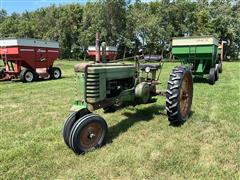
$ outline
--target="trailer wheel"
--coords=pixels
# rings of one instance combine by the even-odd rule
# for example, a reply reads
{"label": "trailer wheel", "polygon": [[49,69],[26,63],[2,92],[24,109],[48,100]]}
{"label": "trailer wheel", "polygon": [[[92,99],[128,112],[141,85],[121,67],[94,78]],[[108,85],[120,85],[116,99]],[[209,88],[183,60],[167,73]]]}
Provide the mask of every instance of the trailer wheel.
{"label": "trailer wheel", "polygon": [[6,69],[4,68],[0,70],[0,79],[4,78],[6,76],[5,73]]}
{"label": "trailer wheel", "polygon": [[219,66],[219,73],[222,73],[222,62],[220,62],[218,66]]}
{"label": "trailer wheel", "polygon": [[173,124],[180,124],[186,121],[189,116],[191,109],[193,94],[193,79],[191,71],[187,68],[183,66],[179,66],[179,67],[173,69],[169,79],[168,84],[166,95],[166,108],[169,122]]}
{"label": "trailer wheel", "polygon": [[216,82],[219,78],[219,64],[216,64],[215,69],[215,80]]}
{"label": "trailer wheel", "polygon": [[53,79],[57,79],[61,78],[61,73],[62,75],[61,70],[61,69],[57,67],[54,67],[49,70],[50,78]]}
{"label": "trailer wheel", "polygon": [[31,82],[33,82],[35,80],[35,76],[36,76],[33,70],[26,68],[27,69],[23,69],[20,73],[20,80],[25,83],[26,81],[26,83]]}
{"label": "trailer wheel", "polygon": [[211,68],[209,72],[208,78],[208,82],[210,85],[214,85],[215,83],[215,79],[216,81],[215,76],[215,68]]}
{"label": "trailer wheel", "polygon": [[74,125],[70,133],[69,141],[72,149],[76,154],[79,154],[91,151],[102,146],[104,144],[108,128],[106,122],[103,118],[98,115],[92,114],[87,114],[79,119]]}
{"label": "trailer wheel", "polygon": [[63,137],[65,144],[69,147],[70,147],[69,140],[69,136],[72,128],[74,124],[79,118],[85,116],[83,115],[89,114],[89,113],[88,109],[82,109],[82,110],[74,112],[73,112],[65,119],[62,132]]}

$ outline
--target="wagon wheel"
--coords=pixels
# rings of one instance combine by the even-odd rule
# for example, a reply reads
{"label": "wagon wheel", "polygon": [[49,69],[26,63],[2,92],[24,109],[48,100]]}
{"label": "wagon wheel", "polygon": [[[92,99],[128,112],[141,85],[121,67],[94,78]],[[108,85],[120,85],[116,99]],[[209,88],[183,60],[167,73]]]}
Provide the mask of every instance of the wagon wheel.
{"label": "wagon wheel", "polygon": [[57,67],[54,67],[49,69],[50,78],[53,79],[57,79],[61,78],[62,72],[61,74],[61,69]]}
{"label": "wagon wheel", "polygon": [[36,80],[36,73],[34,73],[34,71],[30,69],[26,68],[27,69],[23,69],[20,73],[20,80],[23,82],[34,82],[32,81]]}
{"label": "wagon wheel", "polygon": [[219,73],[222,73],[222,62],[219,62],[218,67],[219,65]]}
{"label": "wagon wheel", "polygon": [[209,72],[208,78],[208,82],[210,85],[214,85],[216,80],[215,72],[215,68],[211,68]]}
{"label": "wagon wheel", "polygon": [[0,70],[0,79],[4,78],[5,77],[5,73],[6,69],[4,68]]}
{"label": "wagon wheel", "polygon": [[171,74],[168,82],[168,86],[166,96],[166,107],[168,118],[171,123],[175,123],[177,124],[185,122],[189,116],[191,109],[193,94],[193,80],[191,71],[187,68],[183,66],[179,66],[181,67],[174,68]]}
{"label": "wagon wheel", "polygon": [[74,125],[70,133],[69,141],[71,147],[75,153],[79,154],[90,151],[102,146],[104,144],[106,135],[107,133],[107,126],[106,122],[103,118],[98,115],[92,114],[87,114],[78,120]]}
{"label": "wagon wheel", "polygon": [[85,115],[91,113],[87,110],[89,109],[82,109],[82,110],[74,112],[71,113],[65,120],[62,132],[63,137],[65,144],[69,147],[70,147],[69,140],[69,136],[72,128],[74,124],[77,120]]}
{"label": "wagon wheel", "polygon": [[219,78],[219,64],[216,64],[215,69],[215,80],[216,82]]}

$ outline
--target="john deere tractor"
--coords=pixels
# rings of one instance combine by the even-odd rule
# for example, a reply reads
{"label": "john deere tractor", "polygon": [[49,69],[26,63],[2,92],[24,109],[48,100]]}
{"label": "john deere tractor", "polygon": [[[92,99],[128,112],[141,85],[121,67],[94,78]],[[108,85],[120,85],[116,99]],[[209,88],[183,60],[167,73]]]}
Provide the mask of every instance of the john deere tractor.
{"label": "john deere tractor", "polygon": [[[183,65],[173,69],[170,75],[166,91],[159,91],[158,88],[160,71],[162,67],[162,62],[159,58],[148,56],[144,58],[139,57],[135,58],[135,63],[131,64],[117,63],[80,63],[75,66],[76,80],[76,100],[71,109],[71,113],[65,120],[63,131],[63,137],[66,144],[77,154],[88,152],[102,146],[105,141],[108,129],[107,123],[102,116],[92,113],[96,110],[101,108],[107,111],[112,108],[122,106],[134,104],[150,103],[152,97],[162,95],[166,96],[166,110],[170,123],[175,124],[180,124],[186,121],[189,115],[191,108],[193,93],[193,83],[192,74],[188,67]],[[156,59],[158,63],[155,62]]]}

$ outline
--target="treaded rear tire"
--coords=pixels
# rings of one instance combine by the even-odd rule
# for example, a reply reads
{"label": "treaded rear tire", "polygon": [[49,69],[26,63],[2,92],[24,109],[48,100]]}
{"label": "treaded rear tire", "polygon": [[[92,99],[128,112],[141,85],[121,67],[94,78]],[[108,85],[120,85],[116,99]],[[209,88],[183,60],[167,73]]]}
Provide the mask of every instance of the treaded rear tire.
{"label": "treaded rear tire", "polygon": [[169,78],[166,96],[166,107],[168,118],[171,124],[180,124],[186,121],[189,116],[191,109],[193,94],[193,80],[192,73],[189,69],[184,66],[180,66],[175,68],[174,68],[171,73]]}

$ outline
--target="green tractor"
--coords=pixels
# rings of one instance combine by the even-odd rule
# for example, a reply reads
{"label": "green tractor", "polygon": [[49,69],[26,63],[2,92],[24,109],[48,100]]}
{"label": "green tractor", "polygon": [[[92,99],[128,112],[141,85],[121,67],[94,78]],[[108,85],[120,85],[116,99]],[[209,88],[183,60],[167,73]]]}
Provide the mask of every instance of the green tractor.
{"label": "green tractor", "polygon": [[[77,154],[88,152],[104,145],[108,129],[106,121],[100,116],[93,113],[95,110],[100,109],[108,110],[119,106],[143,104],[151,102],[152,97],[161,95],[166,97],[166,109],[169,121],[173,124],[181,124],[186,121],[190,113],[191,109],[193,94],[193,82],[191,70],[189,70],[187,66],[179,66],[173,69],[170,75],[166,91],[158,91],[159,77],[162,66],[162,61],[158,58],[149,56],[144,58],[140,57],[135,58],[135,63],[130,64],[118,63],[83,63],[75,65],[76,81],[76,100],[71,109],[71,114],[66,118],[63,129],[63,137],[66,144]],[[146,63],[152,60],[158,60],[158,63]]]}
{"label": "green tractor", "polygon": [[219,49],[219,40],[217,39],[213,36],[197,36],[195,37],[183,37],[173,38],[172,45],[172,53],[174,57],[180,60],[185,64],[190,67],[192,71],[195,78],[205,78],[207,79],[209,84],[213,85],[217,81],[219,77],[219,73],[223,72],[222,71],[223,48],[223,42]]}

